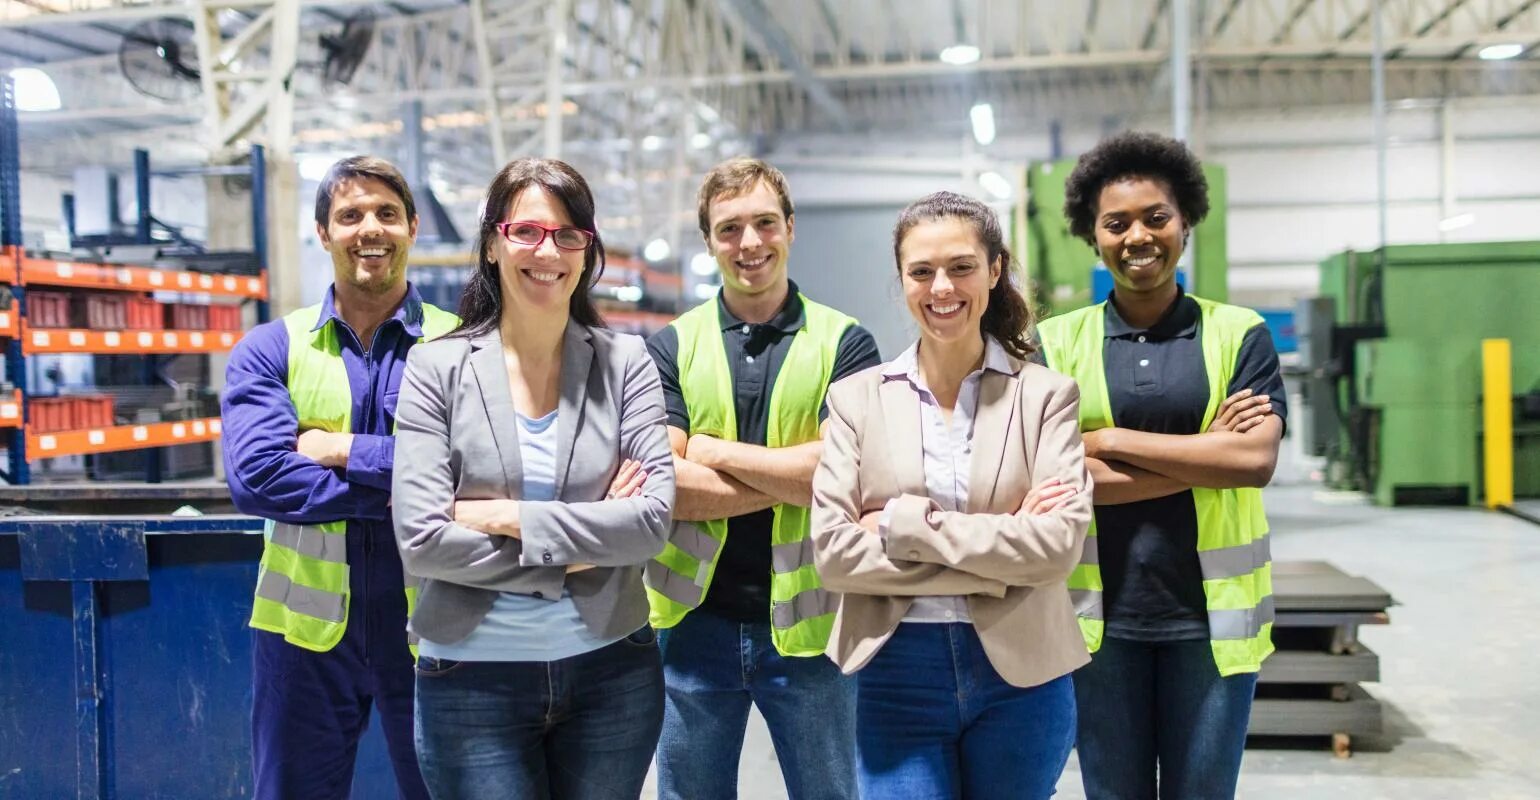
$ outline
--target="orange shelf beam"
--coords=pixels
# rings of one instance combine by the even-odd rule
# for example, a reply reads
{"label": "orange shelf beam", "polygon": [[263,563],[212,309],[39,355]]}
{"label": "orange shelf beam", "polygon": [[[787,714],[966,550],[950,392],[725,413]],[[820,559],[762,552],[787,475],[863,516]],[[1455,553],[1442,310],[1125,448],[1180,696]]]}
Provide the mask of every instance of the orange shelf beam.
{"label": "orange shelf beam", "polygon": [[193,292],[252,299],[265,299],[267,295],[267,277],[265,272],[258,276],[218,275],[185,271],[164,270],[123,265],[70,262],[21,256],[20,276],[23,284],[135,291],[166,291]]}
{"label": "orange shelf beam", "polygon": [[5,396],[0,396],[0,428],[18,428],[22,426],[22,398],[19,390],[13,390],[12,394]]}
{"label": "orange shelf beam", "polygon": [[0,338],[16,338],[18,331],[18,324],[17,315],[12,311],[0,311]]}
{"label": "orange shelf beam", "polygon": [[221,435],[221,421],[218,417],[184,421],[120,426],[95,429],[48,433],[35,433],[28,431],[26,435],[26,453],[28,462],[48,458],[150,448],[180,444],[213,441]]}
{"label": "orange shelf beam", "polygon": [[237,331],[135,330],[114,331],[26,328],[22,333],[23,351],[25,355],[70,353],[83,354],[162,354],[227,352],[244,335]]}

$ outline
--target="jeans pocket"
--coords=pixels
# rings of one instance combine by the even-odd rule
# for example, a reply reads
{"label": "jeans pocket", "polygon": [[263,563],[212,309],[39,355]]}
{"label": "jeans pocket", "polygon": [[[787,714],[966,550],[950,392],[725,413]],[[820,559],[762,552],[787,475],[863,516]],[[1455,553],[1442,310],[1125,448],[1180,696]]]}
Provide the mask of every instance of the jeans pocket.
{"label": "jeans pocket", "polygon": [[463,666],[465,662],[448,659],[441,659],[423,655],[418,658],[415,668],[416,674],[421,677],[430,678],[443,676]]}
{"label": "jeans pocket", "polygon": [[623,639],[624,642],[631,646],[643,648],[652,648],[658,645],[658,632],[649,625],[644,625]]}

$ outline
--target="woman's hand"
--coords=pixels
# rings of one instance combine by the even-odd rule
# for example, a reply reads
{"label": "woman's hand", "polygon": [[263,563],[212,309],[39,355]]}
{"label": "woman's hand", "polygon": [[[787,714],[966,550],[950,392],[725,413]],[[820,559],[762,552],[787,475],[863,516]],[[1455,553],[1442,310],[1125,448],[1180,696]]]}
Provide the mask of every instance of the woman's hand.
{"label": "woman's hand", "polygon": [[1253,395],[1252,389],[1244,389],[1225,399],[1208,430],[1209,432],[1226,431],[1243,433],[1259,425],[1272,411],[1269,395]]}
{"label": "woman's hand", "polygon": [[1059,478],[1050,478],[1033,487],[1024,500],[1019,512],[1031,515],[1040,515],[1050,513],[1058,508],[1067,500],[1079,491],[1073,485],[1063,484]]}
{"label": "woman's hand", "polygon": [[623,462],[605,496],[605,500],[632,498],[640,495],[647,476],[647,472],[640,470],[640,462],[627,458]]}
{"label": "woman's hand", "polygon": [[883,509],[866,512],[861,518],[860,523],[861,527],[871,533],[875,534],[880,533],[880,523],[883,512]]}

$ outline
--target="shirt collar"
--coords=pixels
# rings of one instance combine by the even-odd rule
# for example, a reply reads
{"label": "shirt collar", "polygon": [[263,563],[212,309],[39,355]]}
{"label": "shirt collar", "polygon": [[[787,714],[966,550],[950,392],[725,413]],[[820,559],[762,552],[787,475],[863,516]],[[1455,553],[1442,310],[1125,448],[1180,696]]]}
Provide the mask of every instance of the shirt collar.
{"label": "shirt collar", "polygon": [[1178,292],[1175,300],[1159,320],[1148,329],[1136,328],[1125,321],[1118,312],[1110,296],[1106,304],[1104,320],[1104,338],[1128,337],[1139,334],[1148,334],[1160,339],[1182,338],[1196,335],[1198,325],[1201,314],[1197,303],[1187,296],[1184,289],[1178,284]]}
{"label": "shirt collar", "polygon": [[[919,342],[917,340],[883,368],[882,373],[883,379],[906,379],[920,385],[917,355]],[[988,370],[1012,376],[1016,372],[1008,354],[1000,343],[992,336],[985,336],[985,349],[982,370]]]}
{"label": "shirt collar", "polygon": [[[415,338],[422,338],[422,324],[424,316],[422,299],[414,284],[408,282],[406,295],[387,324],[392,320],[398,321],[408,336]],[[311,331],[315,331],[334,320],[341,324],[346,324],[337,312],[335,302],[335,285],[328,287],[322,303],[318,319]]]}
{"label": "shirt collar", "polygon": [[[798,288],[794,281],[788,280],[788,296],[782,307],[766,324],[784,333],[791,334],[801,330],[805,324],[805,308]],[[723,331],[742,326],[746,323],[734,315],[728,307],[719,290],[717,297],[720,324]]]}

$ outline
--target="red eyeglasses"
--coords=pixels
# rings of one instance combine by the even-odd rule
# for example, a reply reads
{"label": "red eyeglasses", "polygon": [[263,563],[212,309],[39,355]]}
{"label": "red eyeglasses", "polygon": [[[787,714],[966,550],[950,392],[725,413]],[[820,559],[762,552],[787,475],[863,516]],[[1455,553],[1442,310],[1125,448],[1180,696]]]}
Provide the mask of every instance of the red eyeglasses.
{"label": "red eyeglasses", "polygon": [[594,240],[594,232],[574,227],[550,227],[531,221],[500,222],[495,226],[507,240],[514,243],[534,247],[538,247],[549,234],[556,248],[569,251],[579,251],[586,250]]}

